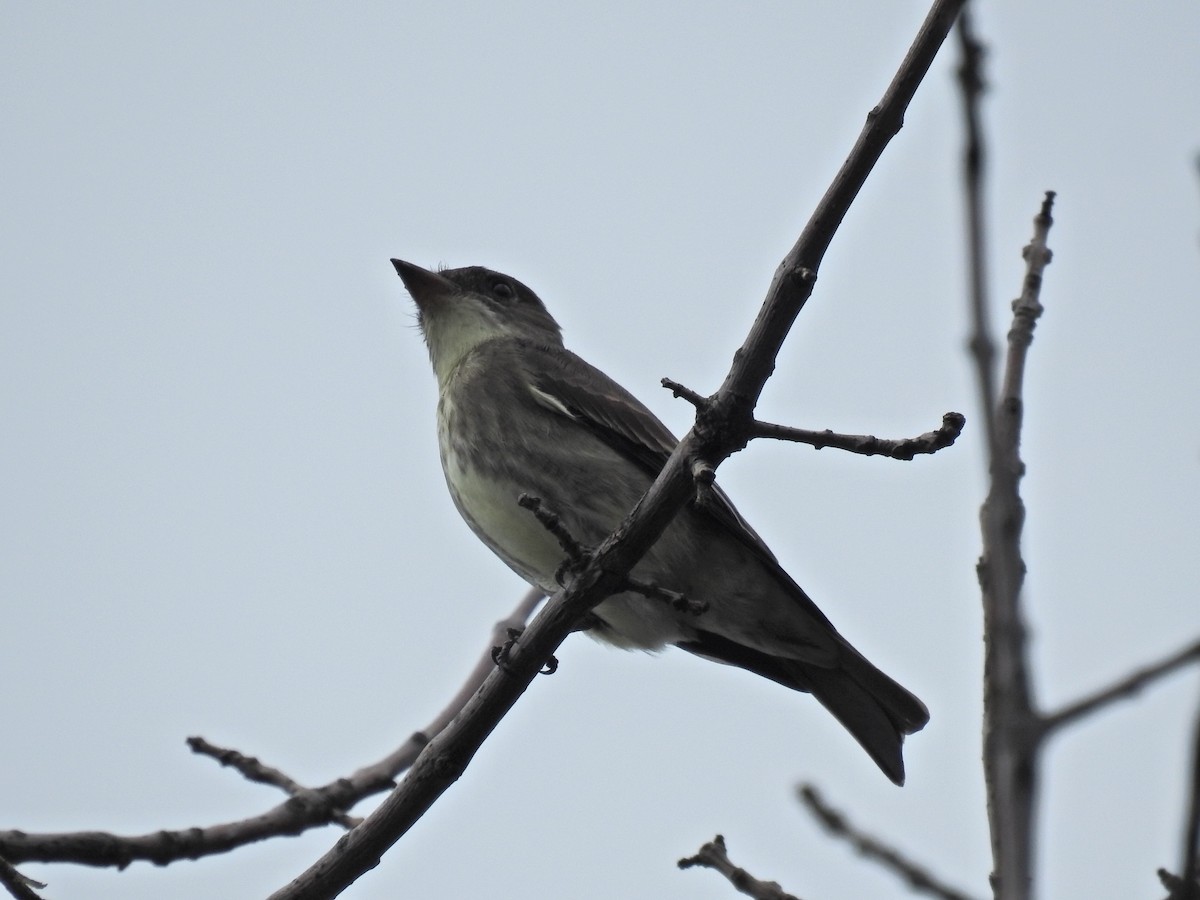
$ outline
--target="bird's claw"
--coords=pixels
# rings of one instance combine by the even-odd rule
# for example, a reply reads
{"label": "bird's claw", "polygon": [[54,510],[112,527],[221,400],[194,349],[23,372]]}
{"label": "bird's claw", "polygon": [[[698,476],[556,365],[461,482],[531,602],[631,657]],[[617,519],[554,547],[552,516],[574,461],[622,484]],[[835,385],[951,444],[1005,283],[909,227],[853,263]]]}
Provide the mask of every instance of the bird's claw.
{"label": "bird's claw", "polygon": [[[524,631],[520,628],[509,627],[507,631],[508,638],[503,645],[494,646],[491,651],[491,658],[494,664],[500,669],[511,674],[513,670],[509,664],[509,660],[513,649]],[[537,674],[550,675],[556,672],[559,664],[557,658],[551,654]]]}
{"label": "bird's claw", "polygon": [[493,646],[491,653],[491,659],[498,668],[511,672],[508,662],[512,650],[524,630],[520,628],[508,627],[507,632],[508,639],[501,645]]}

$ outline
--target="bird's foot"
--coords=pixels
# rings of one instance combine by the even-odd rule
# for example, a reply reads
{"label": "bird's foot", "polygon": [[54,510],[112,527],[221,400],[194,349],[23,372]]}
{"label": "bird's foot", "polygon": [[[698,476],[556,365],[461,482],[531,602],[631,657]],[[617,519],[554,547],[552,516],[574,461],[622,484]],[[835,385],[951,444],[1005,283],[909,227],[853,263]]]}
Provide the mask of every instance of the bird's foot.
{"label": "bird's foot", "polygon": [[[508,638],[504,644],[492,647],[491,658],[497,667],[506,672],[512,674],[513,670],[510,664],[511,653],[523,633],[521,628],[510,627],[506,630]],[[556,672],[559,664],[557,658],[551,654],[538,673],[548,675]]]}

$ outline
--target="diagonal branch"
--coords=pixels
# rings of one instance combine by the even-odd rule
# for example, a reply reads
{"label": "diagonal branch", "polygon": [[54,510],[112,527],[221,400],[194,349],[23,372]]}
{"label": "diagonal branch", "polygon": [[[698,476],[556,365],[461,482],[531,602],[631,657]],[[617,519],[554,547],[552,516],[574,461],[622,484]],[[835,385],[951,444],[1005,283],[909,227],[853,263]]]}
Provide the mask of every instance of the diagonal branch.
{"label": "diagonal branch", "polygon": [[[231,767],[249,781],[276,787],[289,796],[298,797],[305,797],[310,790],[295,781],[280,770],[265,764],[255,757],[247,756],[236,750],[217,746],[198,736],[187,737],[186,743],[196,754],[210,757],[223,766]],[[354,827],[361,820],[348,815],[343,811],[332,810],[330,820],[347,829]]]}
{"label": "diagonal branch", "polygon": [[463,772],[474,754],[580,619],[609,594],[663,531],[693,491],[692,467],[697,459],[712,467],[745,445],[753,411],[788,330],[811,293],[817,270],[837,228],[889,141],[901,127],[905,111],[953,23],[964,0],[935,0],[914,42],[879,105],[872,110],[855,145],[797,241],[778,269],[765,301],[708,413],[699,415],[695,427],[674,450],[654,484],[616,531],[599,546],[590,565],[557,594],[527,629],[502,669],[494,670],[460,716],[432,740],[398,788],[362,824],[349,833],[308,870],[272,896],[274,900],[335,896],[380,860],[383,855]]}
{"label": "diagonal branch", "polygon": [[1066,706],[1057,712],[1045,715],[1041,721],[1042,732],[1046,735],[1087,715],[1115,701],[1133,696],[1152,682],[1190,663],[1200,661],[1200,640],[1158,662],[1132,672],[1109,686]]}
{"label": "diagonal branch", "polygon": [[34,889],[45,889],[47,885],[22,874],[4,858],[0,857],[0,885],[16,900],[42,900],[41,896]]}
{"label": "diagonal branch", "polygon": [[[546,507],[541,498],[522,493],[518,498],[518,505],[530,511],[538,520],[540,524],[558,540],[560,546],[567,555],[555,574],[556,581],[560,586],[567,583],[569,572],[582,571],[592,557],[591,551],[574,538],[558,514]],[[707,602],[690,600],[683,594],[650,582],[646,582],[627,574],[618,588],[622,591],[630,591],[651,599],[667,603],[676,611],[698,616],[708,609]]]}
{"label": "diagonal branch", "polygon": [[924,893],[942,900],[971,900],[970,896],[943,883],[925,869],[908,859],[898,850],[859,830],[841,813],[827,805],[813,785],[805,784],[798,787],[797,794],[807,809],[830,834],[846,840],[861,854],[888,869],[905,881],[915,891]]}
{"label": "diagonal branch", "polygon": [[[496,624],[488,652],[484,653],[453,699],[423,731],[417,732],[386,758],[321,787],[304,789],[265,813],[242,820],[210,826],[172,831],[163,830],[141,835],[121,835],[96,831],[41,834],[0,830],[0,858],[12,862],[68,862],[90,866],[124,868],[134,861],[147,861],[163,865],[183,859],[193,859],[224,852],[265,839],[298,833],[336,821],[363,798],[394,788],[396,777],[408,768],[423,749],[462,709],[495,667],[490,656],[490,646],[501,641],[510,628],[523,626],[544,595],[531,589],[510,615]],[[282,780],[293,783],[280,773]]]}

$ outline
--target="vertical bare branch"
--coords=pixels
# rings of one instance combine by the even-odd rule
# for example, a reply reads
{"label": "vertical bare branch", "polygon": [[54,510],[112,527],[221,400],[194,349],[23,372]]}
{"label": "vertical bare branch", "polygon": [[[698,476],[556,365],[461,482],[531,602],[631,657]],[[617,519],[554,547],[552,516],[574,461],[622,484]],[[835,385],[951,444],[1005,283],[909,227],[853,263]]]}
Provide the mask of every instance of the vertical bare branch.
{"label": "vertical bare branch", "polygon": [[1048,191],[1035,223],[1034,237],[1024,251],[1027,267],[1021,296],[1013,303],[1014,317],[1008,336],[1008,353],[998,406],[994,411],[996,442],[990,465],[991,486],[981,511],[983,553],[977,569],[983,595],[985,627],[985,712],[984,757],[994,864],[993,887],[998,899],[1024,900],[1030,896],[1033,873],[1033,817],[1038,788],[1037,753],[1041,733],[1040,718],[1032,699],[1028,670],[1026,636],[1020,608],[1020,594],[1026,569],[1019,548],[1025,512],[1018,488],[1025,469],[1019,451],[1023,409],[1023,374],[1035,324],[1043,309],[1038,300],[1044,266],[1051,260],[1046,243],[1054,194]]}
{"label": "vertical bare branch", "polygon": [[995,410],[995,345],[988,317],[990,306],[987,284],[987,261],[983,197],[986,156],[979,111],[980,99],[986,87],[982,67],[985,50],[973,33],[968,6],[961,15],[957,27],[962,58],[958,71],[966,133],[962,169],[966,207],[967,253],[972,333],[968,346],[975,363],[981,408],[988,413],[984,418],[987,451],[990,459],[995,447],[995,422],[989,411]]}
{"label": "vertical bare branch", "polygon": [[[1019,547],[1025,511],[1017,489],[1025,468],[1019,453],[1025,357],[1042,307],[1038,301],[1043,268],[1051,260],[1046,241],[1054,195],[1049,191],[1035,223],[1035,237],[1025,249],[1027,272],[1021,297],[1013,303],[1014,319],[1008,337],[1008,353],[998,401],[996,397],[994,363],[995,347],[989,328],[983,202],[985,154],[978,104],[985,85],[981,70],[984,49],[974,35],[965,9],[958,23],[962,61],[958,72],[966,133],[963,168],[966,209],[972,333],[969,346],[975,365],[986,427],[991,488],[981,511],[983,551],[978,568],[985,614],[985,697],[984,758],[994,867],[992,877],[994,895],[1001,900],[1025,900],[1033,894],[1033,843],[1041,745],[1053,733],[1199,658],[1200,644],[1194,644],[1159,662],[1136,671],[1052,714],[1042,714],[1034,703],[1020,599],[1025,570]],[[1194,873],[1196,834],[1188,833],[1189,854],[1183,870]]]}
{"label": "vertical bare branch", "polygon": [[1181,876],[1184,884],[1178,900],[1200,900],[1200,712],[1195,720],[1193,743],[1192,768],[1190,775],[1190,798],[1184,830],[1184,841],[1182,853]]}

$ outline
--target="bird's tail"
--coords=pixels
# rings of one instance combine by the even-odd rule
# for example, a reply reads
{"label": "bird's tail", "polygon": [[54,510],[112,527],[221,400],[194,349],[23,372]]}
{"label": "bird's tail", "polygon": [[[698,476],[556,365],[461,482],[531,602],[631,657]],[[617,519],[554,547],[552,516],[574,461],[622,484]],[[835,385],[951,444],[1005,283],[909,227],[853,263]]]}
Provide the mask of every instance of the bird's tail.
{"label": "bird's tail", "polygon": [[928,710],[919,699],[877,668],[847,644],[842,647],[842,658],[838,668],[825,668],[787,661],[784,667],[797,675],[791,686],[808,691],[842,723],[889,778],[899,786],[905,779],[902,745],[904,736],[920,730],[929,720]]}
{"label": "bird's tail", "polygon": [[855,738],[887,776],[899,786],[905,779],[902,745],[904,736],[919,730],[928,722],[929,712],[919,699],[873,665],[839,636],[838,658],[835,665],[827,667],[767,654],[710,632],[699,632],[695,640],[677,644],[692,653],[747,669],[793,689],[813,694]]}

